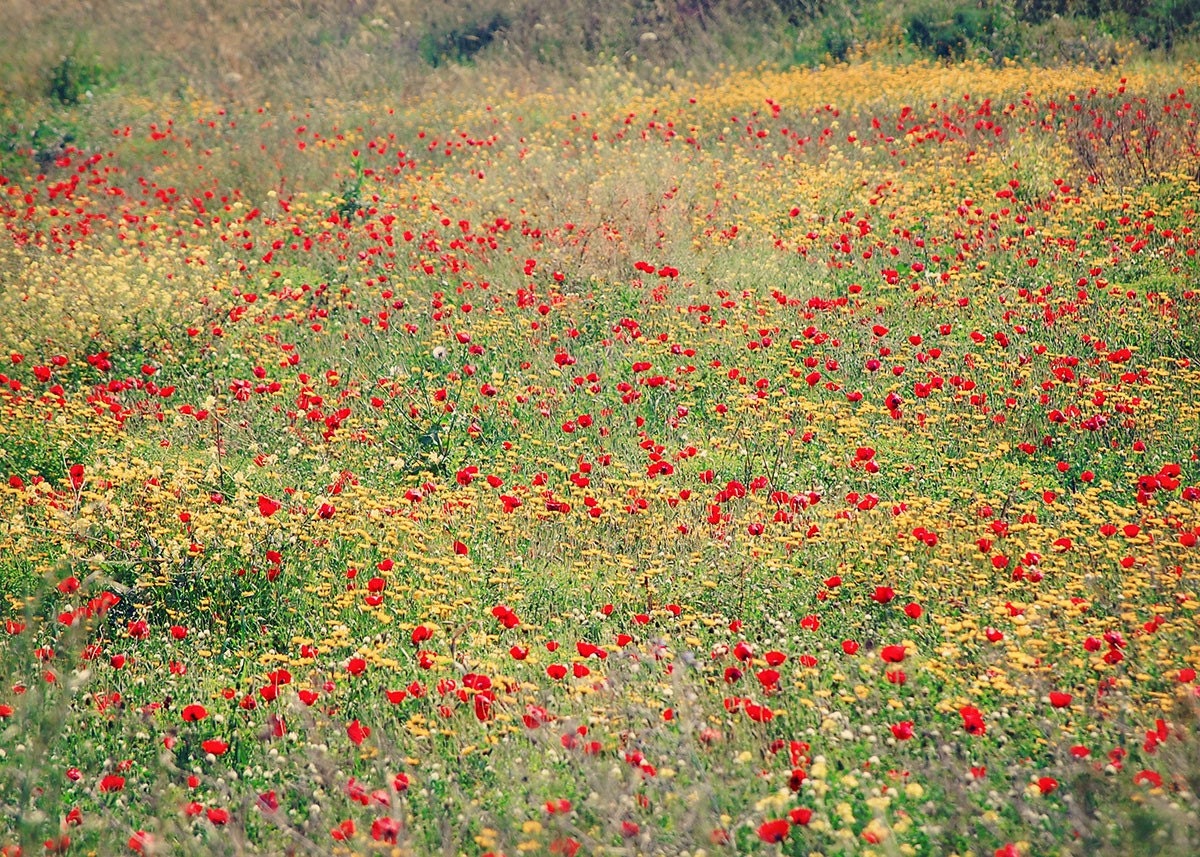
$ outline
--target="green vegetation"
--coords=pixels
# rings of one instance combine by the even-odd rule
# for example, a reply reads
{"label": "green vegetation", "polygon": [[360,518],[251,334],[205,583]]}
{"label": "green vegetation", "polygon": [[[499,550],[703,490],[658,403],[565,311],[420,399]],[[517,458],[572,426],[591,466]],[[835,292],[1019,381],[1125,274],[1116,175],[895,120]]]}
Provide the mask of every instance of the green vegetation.
{"label": "green vegetation", "polygon": [[1200,80],[1186,8],[1144,7],[619,0],[615,2],[183,2],[13,2],[0,49],[0,854],[429,854],[581,857],[585,854],[1109,855],[1200,853],[1200,403]]}

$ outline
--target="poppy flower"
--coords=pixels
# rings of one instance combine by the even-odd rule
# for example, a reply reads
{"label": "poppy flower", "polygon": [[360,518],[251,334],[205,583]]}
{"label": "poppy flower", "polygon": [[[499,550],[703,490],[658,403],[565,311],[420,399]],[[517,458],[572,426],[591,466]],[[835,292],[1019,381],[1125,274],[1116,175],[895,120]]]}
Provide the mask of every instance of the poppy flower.
{"label": "poppy flower", "polygon": [[895,598],[895,592],[890,586],[877,586],[872,594],[871,599],[876,602],[882,604],[888,603]]}
{"label": "poppy flower", "polygon": [[123,790],[126,782],[125,778],[119,775],[114,774],[110,774],[103,777],[100,782],[99,787],[100,791],[108,793],[117,792]]}
{"label": "poppy flower", "polygon": [[362,725],[357,718],[347,725],[346,729],[349,739],[357,746],[361,746],[365,739],[369,737],[371,733],[370,727]]}
{"label": "poppy flower", "polygon": [[904,741],[911,739],[914,736],[913,721],[902,721],[892,725],[890,728],[893,735],[897,740]]}
{"label": "poppy flower", "polygon": [[144,854],[148,848],[152,847],[154,840],[150,834],[142,830],[136,830],[130,837],[127,843],[130,850],[138,854]]}
{"label": "poppy flower", "polygon": [[1049,700],[1051,705],[1056,708],[1063,708],[1069,706],[1072,700],[1072,695],[1068,693],[1056,691],[1049,692]]}
{"label": "poppy flower", "polygon": [[963,722],[963,727],[970,735],[982,735],[986,733],[986,725],[983,719],[982,714],[978,709],[972,706],[964,706],[958,709]]}
{"label": "poppy flower", "polygon": [[788,837],[791,827],[790,821],[786,819],[776,819],[765,822],[757,828],[757,834],[764,842],[771,843],[778,843],[783,841]]}
{"label": "poppy flower", "polygon": [[218,739],[206,739],[201,745],[205,752],[217,756],[223,755],[228,749],[228,744],[222,740]]}
{"label": "poppy flower", "polygon": [[186,722],[197,722],[208,716],[208,713],[204,706],[197,704],[191,704],[183,708],[181,713],[182,719]]}
{"label": "poppy flower", "polygon": [[1134,785],[1148,785],[1154,788],[1161,788],[1163,783],[1162,776],[1156,772],[1148,769],[1141,771],[1134,776],[1133,781]]}
{"label": "poppy flower", "polygon": [[804,807],[797,807],[789,811],[788,818],[792,824],[803,826],[807,825],[811,820],[813,813],[811,809]]}
{"label": "poppy flower", "polygon": [[397,841],[400,829],[400,823],[393,818],[386,816],[375,819],[372,824],[371,831],[372,838],[377,841],[395,844]]}
{"label": "poppy flower", "polygon": [[774,717],[774,712],[766,706],[747,700],[743,705],[743,709],[747,715],[752,721],[762,723],[770,722]]}
{"label": "poppy flower", "polygon": [[353,820],[347,819],[331,830],[331,837],[336,841],[347,841],[353,838],[356,832],[356,827]]}

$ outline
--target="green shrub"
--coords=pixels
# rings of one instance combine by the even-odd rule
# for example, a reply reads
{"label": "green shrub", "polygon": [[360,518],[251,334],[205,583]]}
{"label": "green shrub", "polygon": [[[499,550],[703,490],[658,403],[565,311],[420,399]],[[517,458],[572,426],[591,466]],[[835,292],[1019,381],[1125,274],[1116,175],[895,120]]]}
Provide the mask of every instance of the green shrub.
{"label": "green shrub", "polygon": [[1022,35],[1009,9],[1001,5],[948,4],[936,3],[917,8],[909,15],[905,31],[908,41],[919,49],[942,60],[960,60],[972,55],[982,55],[994,61],[1021,55],[1023,45]]}
{"label": "green shrub", "polygon": [[1171,50],[1186,37],[1195,33],[1200,22],[1200,0],[1149,0],[1140,13],[1133,20],[1134,34],[1151,48]]}
{"label": "green shrub", "polygon": [[108,77],[97,63],[80,59],[73,52],[62,57],[49,71],[46,90],[48,96],[64,105],[74,105],[94,90],[105,84]]}
{"label": "green shrub", "polygon": [[461,64],[469,61],[492,42],[511,25],[510,19],[504,14],[497,12],[485,20],[471,21],[443,31],[429,31],[421,37],[418,48],[421,57],[430,66],[437,67],[448,62]]}
{"label": "green shrub", "polygon": [[926,6],[913,11],[909,17],[905,30],[908,40],[916,47],[940,59],[962,59],[966,54],[968,42],[965,34],[955,19],[955,11],[945,5],[940,4]]}

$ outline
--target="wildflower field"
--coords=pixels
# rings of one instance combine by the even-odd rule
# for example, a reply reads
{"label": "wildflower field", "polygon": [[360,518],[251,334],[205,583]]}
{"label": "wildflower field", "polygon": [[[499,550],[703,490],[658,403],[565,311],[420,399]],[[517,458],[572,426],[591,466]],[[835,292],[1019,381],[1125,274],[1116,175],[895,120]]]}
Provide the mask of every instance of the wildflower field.
{"label": "wildflower field", "polygon": [[1200,847],[1200,681],[1200,214],[1200,68],[1162,62],[1096,69],[917,63],[691,75],[597,66],[572,83],[543,88],[467,70],[418,95],[245,106],[184,93],[151,101],[99,99],[79,108],[105,136],[8,159],[0,179],[0,611],[0,854],[296,854],[1195,854]]}

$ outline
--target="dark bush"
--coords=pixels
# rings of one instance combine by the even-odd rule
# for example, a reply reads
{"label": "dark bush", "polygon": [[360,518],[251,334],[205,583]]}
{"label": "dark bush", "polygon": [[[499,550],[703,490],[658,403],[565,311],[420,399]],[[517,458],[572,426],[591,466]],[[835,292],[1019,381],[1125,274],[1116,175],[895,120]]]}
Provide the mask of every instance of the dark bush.
{"label": "dark bush", "polygon": [[102,69],[94,63],[81,60],[73,53],[63,56],[49,72],[46,89],[49,96],[64,105],[73,105],[78,103],[86,93],[99,87],[105,80],[105,75]]}
{"label": "dark bush", "polygon": [[910,42],[916,47],[940,59],[961,59],[966,55],[968,40],[956,17],[956,11],[944,5],[930,5],[916,10],[909,16],[906,28],[906,34]]}
{"label": "dark bush", "polygon": [[1008,7],[998,4],[978,5],[969,3],[956,5],[946,4],[933,4],[918,8],[910,14],[905,31],[910,44],[940,59],[957,60],[969,56],[985,56],[995,61],[1020,55],[1022,47],[1022,34]]}
{"label": "dark bush", "polygon": [[420,39],[419,50],[421,56],[429,65],[436,67],[447,62],[462,64],[468,62],[478,53],[494,41],[511,23],[508,17],[497,12],[487,19],[470,23],[441,32],[428,32]]}

